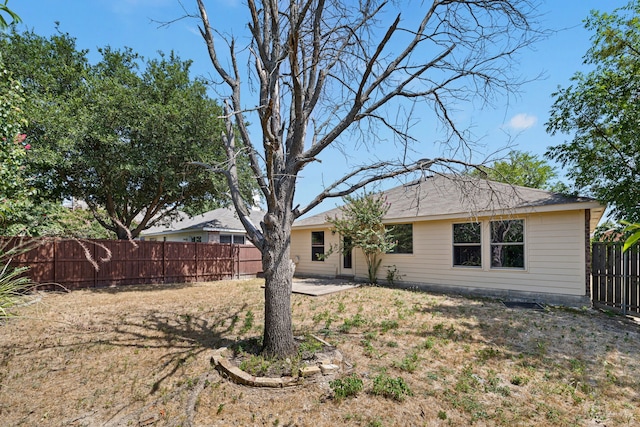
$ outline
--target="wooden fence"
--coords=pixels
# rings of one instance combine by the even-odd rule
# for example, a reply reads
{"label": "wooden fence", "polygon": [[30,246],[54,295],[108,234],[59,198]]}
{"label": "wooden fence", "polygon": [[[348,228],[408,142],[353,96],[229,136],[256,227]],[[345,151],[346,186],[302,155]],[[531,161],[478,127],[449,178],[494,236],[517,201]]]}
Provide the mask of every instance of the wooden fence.
{"label": "wooden fence", "polygon": [[[94,240],[82,241],[65,239],[59,240],[42,241],[31,250],[13,257],[12,266],[30,266],[28,274],[33,281],[40,284],[43,289],[54,289],[61,285],[68,289],[104,287],[140,284],[176,283],[219,280],[224,279],[256,276],[262,269],[260,251],[252,245],[139,241],[134,242],[113,240]],[[25,240],[13,239],[11,245],[19,244]]]}
{"label": "wooden fence", "polygon": [[594,307],[612,310],[627,315],[640,316],[640,253],[637,246],[623,254],[621,243],[598,243],[592,243],[592,298]]}

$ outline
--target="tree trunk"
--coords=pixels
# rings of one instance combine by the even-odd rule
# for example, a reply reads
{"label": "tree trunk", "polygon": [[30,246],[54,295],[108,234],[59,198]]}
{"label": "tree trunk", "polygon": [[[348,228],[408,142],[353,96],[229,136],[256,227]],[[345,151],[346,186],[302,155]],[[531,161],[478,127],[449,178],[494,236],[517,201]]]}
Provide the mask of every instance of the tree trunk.
{"label": "tree trunk", "polygon": [[116,231],[117,239],[120,240],[130,240],[134,239],[138,236],[139,232],[133,232],[128,229],[128,228],[121,226],[123,225],[116,224]]}
{"label": "tree trunk", "polygon": [[291,296],[294,265],[290,257],[290,239],[291,225],[288,219],[276,219],[276,215],[268,214],[264,220],[265,234],[264,245],[262,249],[262,260],[265,279],[265,316],[262,353],[266,356],[284,358],[293,354],[297,350],[293,335],[291,309]]}

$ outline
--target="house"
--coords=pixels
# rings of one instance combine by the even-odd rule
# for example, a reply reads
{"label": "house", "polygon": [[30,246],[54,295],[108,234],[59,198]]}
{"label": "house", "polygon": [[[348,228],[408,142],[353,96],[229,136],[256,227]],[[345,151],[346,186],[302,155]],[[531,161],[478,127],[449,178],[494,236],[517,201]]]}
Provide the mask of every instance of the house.
{"label": "house", "polygon": [[[185,213],[181,212],[178,218],[170,224],[149,228],[141,233],[141,240],[160,241],[197,242],[220,243],[251,244],[234,208],[221,208],[191,217]],[[250,218],[254,224],[259,224],[263,219],[265,212],[253,208],[250,212]]]}
{"label": "house", "polygon": [[[542,190],[515,186],[464,176],[437,175],[388,190],[383,193],[389,206],[384,222],[391,230],[398,244],[392,253],[383,254],[378,277],[383,283],[391,274],[391,285],[447,292],[455,292],[517,300],[577,306],[590,305],[590,235],[603,215],[605,207],[593,199],[578,197],[568,197]],[[325,257],[317,257],[339,246],[341,237],[332,232],[326,218],[341,214],[340,208],[295,221],[292,232],[291,255],[296,267],[296,276],[345,276],[366,281],[367,269],[363,254],[356,248],[352,254],[344,255],[337,252]]]}

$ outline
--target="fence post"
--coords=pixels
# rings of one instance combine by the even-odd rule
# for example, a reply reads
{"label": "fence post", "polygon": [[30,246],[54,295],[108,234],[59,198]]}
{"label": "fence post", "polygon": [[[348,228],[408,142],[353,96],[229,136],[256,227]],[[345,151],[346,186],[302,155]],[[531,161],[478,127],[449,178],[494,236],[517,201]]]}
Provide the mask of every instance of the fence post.
{"label": "fence post", "polygon": [[54,239],[53,242],[53,283],[57,283],[57,261],[58,263],[57,256],[57,240]]}
{"label": "fence post", "polygon": [[199,273],[198,257],[199,245],[196,241],[195,244],[195,255],[194,253],[195,259],[195,281],[197,284],[198,280],[198,271]]}
{"label": "fence post", "polygon": [[623,279],[622,288],[623,286],[622,295],[622,309],[623,315],[627,316],[627,294],[629,279],[628,269],[629,261],[629,252],[627,251],[623,253]]}

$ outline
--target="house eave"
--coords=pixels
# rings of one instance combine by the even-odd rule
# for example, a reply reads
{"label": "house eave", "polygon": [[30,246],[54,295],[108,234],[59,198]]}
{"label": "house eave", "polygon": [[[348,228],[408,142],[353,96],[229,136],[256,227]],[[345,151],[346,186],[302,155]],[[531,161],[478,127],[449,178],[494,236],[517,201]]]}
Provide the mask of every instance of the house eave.
{"label": "house eave", "polygon": [[[590,209],[592,213],[591,229],[594,229],[604,213],[606,207],[595,201],[578,202],[563,204],[557,204],[534,206],[526,206],[508,209],[472,212],[461,212],[432,215],[414,216],[409,215],[400,217],[386,218],[382,221],[387,224],[445,220],[471,220],[477,218],[486,218],[525,215],[539,213],[568,211]],[[322,228],[326,228],[330,223],[326,222],[301,225],[294,224],[292,228],[295,230],[306,230]]]}

